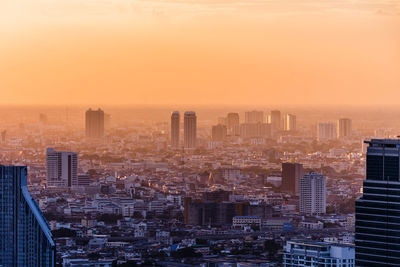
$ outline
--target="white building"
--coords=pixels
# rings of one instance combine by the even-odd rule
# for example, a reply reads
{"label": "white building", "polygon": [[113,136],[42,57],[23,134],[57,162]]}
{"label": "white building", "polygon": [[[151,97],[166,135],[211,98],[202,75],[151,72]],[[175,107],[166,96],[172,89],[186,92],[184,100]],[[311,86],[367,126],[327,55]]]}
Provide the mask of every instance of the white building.
{"label": "white building", "polygon": [[323,175],[315,172],[311,172],[304,175],[300,180],[300,213],[308,215],[318,215],[326,213],[326,180]]}
{"label": "white building", "polygon": [[330,122],[320,122],[322,123],[318,123],[317,132],[318,141],[327,141],[336,139],[337,137],[336,129],[337,129],[335,124]]}
{"label": "white building", "polygon": [[47,179],[47,186],[52,187],[69,187],[78,185],[78,153],[74,152],[56,151],[52,148],[48,148],[46,152]]}
{"label": "white building", "polygon": [[326,267],[330,266],[355,267],[355,249],[353,245],[334,244],[310,241],[302,242],[292,241],[288,241],[284,247],[283,267],[306,266],[311,266]]}

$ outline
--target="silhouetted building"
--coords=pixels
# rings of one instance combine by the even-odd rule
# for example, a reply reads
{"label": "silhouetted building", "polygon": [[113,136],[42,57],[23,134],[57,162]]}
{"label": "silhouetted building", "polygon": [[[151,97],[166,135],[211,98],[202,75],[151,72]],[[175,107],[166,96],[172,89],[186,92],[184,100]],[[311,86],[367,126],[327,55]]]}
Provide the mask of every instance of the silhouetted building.
{"label": "silhouetted building", "polygon": [[0,201],[1,205],[0,214],[0,266],[39,266],[43,267],[54,266],[55,260],[55,245],[52,239],[52,235],[48,224],[37,205],[28,192],[27,181],[27,168],[23,166],[8,166],[0,165]]}
{"label": "silhouetted building", "polygon": [[400,180],[399,171],[400,167],[399,163],[400,157],[400,140],[388,139],[374,139],[365,142],[369,145],[367,149],[366,160],[366,179],[363,183],[363,195],[356,202],[355,242],[356,248],[356,266],[400,266],[400,247],[399,243],[400,239]]}
{"label": "silhouetted building", "polygon": [[46,152],[47,179],[47,186],[52,187],[69,187],[78,185],[78,153],[74,152],[56,151],[52,148],[48,148]]}
{"label": "silhouetted building", "polygon": [[351,120],[346,118],[341,118],[343,119],[339,119],[337,123],[337,136],[338,138],[342,138],[351,136],[352,126],[352,122]]}
{"label": "silhouetted building", "polygon": [[281,187],[282,191],[287,192],[298,195],[300,191],[300,179],[302,178],[303,174],[303,165],[298,163],[282,163],[282,185]]}
{"label": "silhouetted building", "polygon": [[176,149],[179,148],[180,134],[180,115],[179,111],[174,111],[171,115],[171,147]]}
{"label": "silhouetted building", "polygon": [[86,111],[86,122],[85,120],[86,126],[86,137],[93,138],[100,138],[104,136],[104,111],[100,109],[96,110],[94,110],[90,109]]}
{"label": "silhouetted building", "polygon": [[227,133],[227,127],[225,125],[219,124],[218,125],[212,126],[212,140],[215,141],[222,141],[226,139]]}
{"label": "silhouetted building", "polygon": [[197,142],[197,120],[196,113],[192,111],[188,111],[184,113],[184,148],[187,149],[192,149],[196,148]]}

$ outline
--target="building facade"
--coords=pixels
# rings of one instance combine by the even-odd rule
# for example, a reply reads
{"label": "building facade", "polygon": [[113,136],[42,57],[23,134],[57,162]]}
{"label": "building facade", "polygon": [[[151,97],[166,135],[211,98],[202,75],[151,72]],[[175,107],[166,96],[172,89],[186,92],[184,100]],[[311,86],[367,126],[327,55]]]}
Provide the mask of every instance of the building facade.
{"label": "building facade", "polygon": [[239,126],[240,122],[240,118],[238,113],[228,113],[227,116],[227,123],[228,131],[231,132],[234,126]]}
{"label": "building facade", "polygon": [[215,141],[224,141],[226,139],[227,135],[227,126],[220,124],[212,126],[212,134],[211,132],[212,140]]}
{"label": "building facade", "polygon": [[322,123],[318,123],[317,130],[317,135],[318,141],[326,141],[335,140],[337,137],[337,128],[335,124],[330,122],[320,122]]}
{"label": "building facade", "polygon": [[184,115],[184,148],[187,149],[195,149],[197,144],[197,117],[195,112],[191,111],[187,111]]}
{"label": "building facade", "polygon": [[299,241],[288,241],[284,247],[283,266],[286,267],[312,266],[325,267],[337,266],[346,267],[355,267],[355,253],[354,246],[350,245],[336,244],[320,242],[310,241],[301,242]]}
{"label": "building facade", "polygon": [[78,153],[74,152],[56,151],[52,148],[48,148],[46,152],[47,181],[47,186],[52,187],[69,187],[78,185]]}
{"label": "building facade", "polygon": [[322,174],[311,172],[304,175],[300,180],[300,213],[311,216],[312,215],[320,215],[326,213],[326,181]]}
{"label": "building facade", "polygon": [[300,191],[300,179],[302,178],[303,174],[303,165],[298,163],[292,163],[286,162],[288,163],[282,163],[282,191],[287,192],[298,195]]}
{"label": "building facade", "polygon": [[15,267],[24,266],[37,266],[41,267],[54,266],[55,260],[55,245],[53,241],[50,229],[37,204],[31,197],[28,191],[27,182],[27,167],[21,166],[8,166],[0,165],[0,201],[1,205],[0,216],[0,266],[11,266]]}
{"label": "building facade", "polygon": [[263,123],[265,122],[264,113],[263,111],[259,111],[253,110],[255,111],[251,111],[245,112],[245,123]]}
{"label": "building facade", "polygon": [[350,119],[346,118],[342,118],[338,120],[337,125],[337,137],[339,138],[343,138],[351,136],[352,128],[352,122]]}
{"label": "building facade", "polygon": [[296,116],[291,114],[286,114],[284,121],[284,130],[287,131],[293,132],[297,130],[296,121]]}
{"label": "building facade", "polygon": [[90,109],[86,111],[85,121],[86,133],[86,137],[93,138],[100,138],[104,136],[104,111],[100,109],[96,110],[95,110]]}
{"label": "building facade", "polygon": [[180,136],[180,115],[179,111],[174,111],[171,116],[171,147],[175,149],[179,148]]}
{"label": "building facade", "polygon": [[399,162],[400,158],[400,140],[382,139],[374,139],[365,142],[368,144],[366,159],[366,179],[363,184],[363,194],[356,202],[355,242],[356,246],[356,266],[400,266],[400,183],[399,170],[400,166]]}

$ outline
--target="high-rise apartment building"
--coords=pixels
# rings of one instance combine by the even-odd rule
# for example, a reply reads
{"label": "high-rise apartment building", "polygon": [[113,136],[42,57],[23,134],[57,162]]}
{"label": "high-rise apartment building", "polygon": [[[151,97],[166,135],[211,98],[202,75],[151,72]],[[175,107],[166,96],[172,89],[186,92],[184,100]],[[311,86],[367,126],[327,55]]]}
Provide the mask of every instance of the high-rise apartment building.
{"label": "high-rise apartment building", "polygon": [[104,111],[100,109],[96,110],[95,110],[90,109],[86,111],[85,123],[86,127],[86,137],[93,138],[100,138],[104,136]]}
{"label": "high-rise apartment building", "polygon": [[197,120],[196,113],[192,111],[188,111],[184,113],[184,148],[187,149],[192,149],[196,148],[197,142]]}
{"label": "high-rise apartment building", "polygon": [[46,152],[47,179],[47,186],[52,187],[69,187],[78,185],[78,153],[74,152],[56,151],[52,148],[48,148]]}
{"label": "high-rise apartment building", "polygon": [[339,138],[343,138],[351,136],[352,127],[352,123],[351,119],[346,118],[342,118],[338,120],[337,125],[337,137]]}
{"label": "high-rise apartment building", "polygon": [[300,180],[300,213],[305,214],[310,216],[313,215],[320,215],[326,213],[326,181],[322,174],[320,174],[315,172],[311,172],[304,175]]}
{"label": "high-rise apartment building", "polygon": [[272,132],[273,134],[281,130],[281,112],[278,110],[272,110],[270,113],[268,121],[271,125]]}
{"label": "high-rise apartment building", "polygon": [[292,163],[286,162],[288,163],[282,163],[282,191],[287,192],[298,195],[300,191],[300,179],[302,178],[303,174],[303,165],[298,163]]}
{"label": "high-rise apartment building", "polygon": [[396,139],[373,139],[370,141],[365,141],[368,145],[366,157],[366,179],[363,184],[363,194],[356,202],[355,242],[356,248],[356,266],[400,266],[400,178],[399,174],[400,166],[400,140]]}
{"label": "high-rise apartment building", "polygon": [[325,141],[334,140],[337,138],[336,134],[336,126],[334,123],[328,122],[320,122],[322,123],[318,123],[317,132],[318,141]]}
{"label": "high-rise apartment building", "polygon": [[255,111],[251,111],[245,112],[245,123],[264,123],[265,121],[264,117],[264,113],[263,111],[259,111],[253,110]]}
{"label": "high-rise apartment building", "polygon": [[239,126],[240,122],[240,118],[238,113],[228,113],[227,116],[227,123],[228,131],[232,132],[233,127],[238,126]]}
{"label": "high-rise apartment building", "polygon": [[33,266],[50,267],[55,265],[55,246],[50,229],[38,206],[29,194],[27,184],[27,168],[24,166],[8,166],[0,165],[0,201],[1,205],[0,214],[0,266]]}
{"label": "high-rise apartment building", "polygon": [[179,148],[180,134],[180,115],[179,111],[174,111],[171,116],[171,147],[176,149]]}
{"label": "high-rise apartment building", "polygon": [[296,131],[296,116],[291,114],[286,114],[284,121],[284,129],[285,131],[289,131],[293,132]]}
{"label": "high-rise apartment building", "polygon": [[219,125],[212,126],[212,140],[215,141],[221,141],[225,140],[225,139],[227,135],[227,126],[221,124],[217,124]]}

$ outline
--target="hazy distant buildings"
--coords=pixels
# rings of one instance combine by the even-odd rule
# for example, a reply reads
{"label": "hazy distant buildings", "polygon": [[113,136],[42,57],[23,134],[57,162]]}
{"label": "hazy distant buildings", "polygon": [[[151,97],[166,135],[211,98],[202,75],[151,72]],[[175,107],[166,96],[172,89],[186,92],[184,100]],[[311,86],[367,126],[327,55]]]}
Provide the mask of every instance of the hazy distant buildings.
{"label": "hazy distant buildings", "polygon": [[1,205],[0,214],[0,266],[36,266],[47,267],[54,266],[55,260],[55,247],[50,229],[38,206],[29,194],[27,184],[27,168],[23,166],[8,166],[0,165],[0,201]]}
{"label": "hazy distant buildings", "polygon": [[281,112],[278,110],[273,110],[270,113],[269,117],[268,115],[268,123],[272,124],[271,125],[271,129],[273,134],[281,130]]}
{"label": "hazy distant buildings", "polygon": [[239,126],[240,122],[240,118],[238,113],[228,113],[227,116],[227,124],[228,130],[230,133],[235,126]]}
{"label": "hazy distant buildings", "polygon": [[342,118],[338,120],[337,125],[337,137],[339,138],[343,138],[351,136],[352,128],[352,122],[350,119],[346,118]]}
{"label": "hazy distant buildings", "polygon": [[262,137],[266,138],[271,136],[271,125],[266,123],[242,123],[244,124],[240,124],[240,136],[245,139],[250,138],[258,137]]}
{"label": "hazy distant buildings", "polygon": [[326,181],[322,174],[311,172],[304,175],[300,180],[300,213],[310,216],[313,215],[320,215],[326,213]]}
{"label": "hazy distant buildings", "polygon": [[317,135],[318,141],[326,141],[333,140],[337,138],[336,134],[336,126],[334,123],[328,122],[320,122],[322,123],[318,123],[317,130]]}
{"label": "hazy distant buildings", "polygon": [[300,179],[302,178],[303,174],[303,165],[298,163],[292,163],[286,162],[288,163],[282,163],[282,191],[287,192],[298,195],[300,191]]}
{"label": "hazy distant buildings", "polygon": [[366,159],[366,178],[363,183],[363,195],[356,202],[355,242],[356,248],[356,266],[400,266],[400,247],[399,243],[400,231],[400,177],[399,172],[400,166],[399,162],[400,158],[400,140],[394,139],[374,139],[365,142],[368,144]]}
{"label": "hazy distant buildings", "polygon": [[55,151],[53,148],[48,148],[46,152],[47,178],[47,186],[52,187],[67,187],[76,186],[78,183],[78,153],[74,152]]}
{"label": "hazy distant buildings", "polygon": [[245,112],[245,123],[264,123],[265,121],[264,116],[264,112],[262,111],[247,111],[249,112]]}
{"label": "hazy distant buildings", "polygon": [[86,137],[93,138],[100,138],[104,136],[104,111],[100,109],[96,110],[95,110],[90,109],[86,111],[85,123],[86,127]]}
{"label": "hazy distant buildings", "polygon": [[287,131],[293,132],[296,131],[296,116],[291,114],[286,114],[284,121],[284,130]]}
{"label": "hazy distant buildings", "polygon": [[40,113],[39,116],[39,122],[43,124],[46,124],[48,120],[47,115],[42,113]]}
{"label": "hazy distant buildings", "polygon": [[174,111],[171,116],[171,147],[175,149],[179,148],[180,136],[180,115],[179,111]]}
{"label": "hazy distant buildings", "polygon": [[196,113],[192,111],[188,111],[184,113],[184,148],[187,149],[192,149],[196,148],[197,138],[197,120]]}
{"label": "hazy distant buildings", "polygon": [[212,126],[212,140],[215,141],[222,141],[226,139],[227,133],[227,126],[221,124],[217,124],[219,125]]}
{"label": "hazy distant buildings", "polygon": [[4,131],[1,131],[1,139],[2,143],[5,143],[6,141],[6,135],[7,131],[6,130],[2,130]]}

